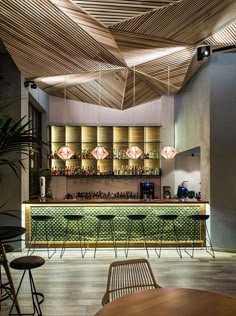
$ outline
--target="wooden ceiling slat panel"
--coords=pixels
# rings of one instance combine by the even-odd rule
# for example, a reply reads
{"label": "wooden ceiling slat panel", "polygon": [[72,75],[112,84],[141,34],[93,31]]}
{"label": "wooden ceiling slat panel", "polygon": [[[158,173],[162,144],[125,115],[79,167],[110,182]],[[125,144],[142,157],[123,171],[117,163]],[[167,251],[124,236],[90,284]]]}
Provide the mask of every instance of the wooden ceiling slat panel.
{"label": "wooden ceiling slat panel", "polygon": [[[93,70],[97,68],[99,58],[106,61],[105,68],[114,68],[117,66],[123,66],[123,64],[74,22],[59,10],[49,1],[41,1],[26,0],[22,3],[16,2],[4,3],[1,8],[1,13],[4,18],[0,18],[0,36],[8,47],[13,58],[19,67],[19,69],[25,73],[29,73],[25,65],[21,65],[22,50],[29,59],[34,61],[38,70],[42,64],[48,64],[47,74],[43,69],[38,73],[31,73],[32,77],[48,75],[48,69],[53,70],[49,75],[54,75],[63,73],[67,74],[85,70]],[[13,53],[9,48],[14,45],[15,49]],[[43,11],[41,7],[43,3]],[[17,46],[18,50],[16,55]]]}
{"label": "wooden ceiling slat panel", "polygon": [[[145,0],[141,1],[125,0],[92,0],[88,1],[76,0],[14,0],[8,1],[0,0],[0,37],[15,63],[26,79],[33,79],[41,89],[50,94],[69,98],[86,102],[123,110],[157,98],[164,94],[175,94],[180,90],[207,60],[197,61],[196,54],[197,45],[211,45],[213,54],[228,48],[233,49],[236,45],[236,0],[169,0],[163,1]],[[98,101],[98,90],[101,96]]]}
{"label": "wooden ceiling slat panel", "polygon": [[129,108],[130,108],[143,103],[143,102],[147,102],[160,97],[160,95],[156,89],[156,91],[146,84],[146,82],[140,79],[139,75],[134,75],[134,71],[130,70],[129,69],[127,80],[126,88],[124,98],[123,106],[123,110]]}
{"label": "wooden ceiling slat panel", "polygon": [[74,4],[69,0],[50,0],[54,4],[72,20],[78,25],[82,28],[98,42],[102,45],[109,51],[119,60],[123,63],[124,61],[118,49],[117,44],[107,28],[106,28],[94,18],[90,16],[86,13],[78,6]]}
{"label": "wooden ceiling slat panel", "polygon": [[227,27],[223,30],[216,33],[212,36],[207,39],[203,42],[206,45],[213,45],[217,46],[224,45],[235,45],[236,43],[236,23],[233,24]]}
{"label": "wooden ceiling slat panel", "polygon": [[211,0],[213,1],[205,0],[185,0],[185,1],[145,14],[113,26],[110,28],[113,29],[154,36],[159,36],[159,37],[187,43],[193,45],[198,43],[207,37],[209,37],[217,26],[217,31],[228,23],[235,19],[235,11],[234,11],[236,4],[235,0]]}
{"label": "wooden ceiling slat panel", "polygon": [[107,0],[99,1],[95,0],[93,1],[71,0],[76,4],[80,6],[85,11],[105,25],[108,26],[134,17],[138,15],[143,14],[146,12],[151,11],[158,9],[162,7],[171,5],[171,4],[179,2],[184,0],[166,0],[152,1],[144,0],[140,1],[126,0],[112,0],[114,1]]}

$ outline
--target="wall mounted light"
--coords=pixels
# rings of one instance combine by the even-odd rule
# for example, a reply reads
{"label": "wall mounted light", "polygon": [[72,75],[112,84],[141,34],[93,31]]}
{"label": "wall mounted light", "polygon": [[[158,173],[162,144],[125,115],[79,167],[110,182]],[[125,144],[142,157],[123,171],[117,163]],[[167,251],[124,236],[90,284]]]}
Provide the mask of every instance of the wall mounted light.
{"label": "wall mounted light", "polygon": [[204,59],[205,58],[210,56],[211,54],[211,47],[209,46],[200,46],[202,47],[198,47],[197,50],[197,60],[199,61]]}
{"label": "wall mounted light", "polygon": [[35,82],[30,80],[26,80],[25,82],[24,80],[24,85],[27,89],[29,86],[33,89],[36,89],[37,87],[36,83]]}

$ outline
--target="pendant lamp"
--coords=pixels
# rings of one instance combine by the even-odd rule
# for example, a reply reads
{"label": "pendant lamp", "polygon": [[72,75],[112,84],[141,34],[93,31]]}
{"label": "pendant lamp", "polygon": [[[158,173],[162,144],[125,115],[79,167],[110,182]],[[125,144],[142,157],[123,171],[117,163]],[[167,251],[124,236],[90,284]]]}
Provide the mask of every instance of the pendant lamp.
{"label": "pendant lamp", "polygon": [[126,154],[130,159],[132,159],[136,160],[141,156],[143,152],[142,151],[139,147],[135,145],[131,145],[131,147],[127,149]]}
{"label": "pendant lamp", "polygon": [[57,156],[63,160],[67,160],[69,159],[75,154],[74,151],[67,146],[63,146],[56,152],[57,154]]}
{"label": "pendant lamp", "polygon": [[[95,159],[100,160],[105,159],[109,154],[109,153],[105,148],[105,147],[98,144],[97,147],[92,150],[91,153],[94,157]],[[100,62],[99,65],[99,74],[98,72],[99,78],[98,77],[99,85],[99,101],[98,99],[99,107],[99,126],[100,124],[100,98],[101,100],[100,91],[101,76],[100,71]]]}
{"label": "pendant lamp", "polygon": [[[127,148],[126,155],[131,159],[137,160],[142,154],[143,153],[141,149],[137,146],[136,145],[131,145],[128,149]],[[133,106],[135,106],[135,66],[134,64],[133,71],[134,76],[133,79]]]}
{"label": "pendant lamp", "polygon": [[161,153],[162,156],[166,159],[173,159],[178,152],[177,151],[175,148],[169,145],[166,146],[162,149],[160,153]]}
{"label": "pendant lamp", "polygon": [[[178,152],[177,151],[174,147],[170,145],[168,145],[164,146],[164,147],[160,152],[162,157],[163,156],[165,159],[169,160],[173,159]],[[168,103],[169,101],[169,90],[170,82],[169,84],[170,78],[170,74],[169,65],[168,68]]]}
{"label": "pendant lamp", "polygon": [[[73,150],[67,146],[65,145],[60,148],[60,149],[56,151],[57,156],[63,160],[68,160],[75,154]],[[66,127],[67,110],[66,97],[66,85],[65,83],[64,96],[64,103],[65,119],[65,129]]]}
{"label": "pendant lamp", "polygon": [[93,149],[91,153],[95,158],[95,159],[100,160],[101,160],[105,158],[109,155],[108,151],[102,146],[98,145],[97,147]]}

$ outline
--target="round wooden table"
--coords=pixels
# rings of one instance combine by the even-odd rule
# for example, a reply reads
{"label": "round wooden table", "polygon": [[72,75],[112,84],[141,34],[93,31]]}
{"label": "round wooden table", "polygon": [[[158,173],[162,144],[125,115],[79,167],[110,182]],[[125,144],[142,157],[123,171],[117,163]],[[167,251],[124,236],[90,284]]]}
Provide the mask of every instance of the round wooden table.
{"label": "round wooden table", "polygon": [[101,310],[97,312],[95,316],[155,316],[199,316],[203,315],[212,316],[236,316],[236,299],[231,298],[223,295],[211,292],[193,289],[177,288],[159,288],[161,289],[148,290],[127,295],[120,298],[104,306]]}

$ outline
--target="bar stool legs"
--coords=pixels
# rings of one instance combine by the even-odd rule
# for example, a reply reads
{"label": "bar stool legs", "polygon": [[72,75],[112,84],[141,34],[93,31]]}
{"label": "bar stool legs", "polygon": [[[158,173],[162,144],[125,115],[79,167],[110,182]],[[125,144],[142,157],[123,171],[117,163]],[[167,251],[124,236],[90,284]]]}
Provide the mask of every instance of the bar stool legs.
{"label": "bar stool legs", "polygon": [[[45,240],[46,238],[46,246],[48,255],[48,259],[52,258],[52,257],[56,252],[56,247],[54,238],[53,236],[54,249],[55,250],[50,253],[50,244],[51,240],[50,240],[49,236],[52,236],[53,232],[53,228],[52,227],[51,222],[53,219],[53,217],[52,216],[42,215],[38,215],[36,216],[32,216],[32,222],[35,222],[35,231],[32,232],[32,234],[28,250],[27,255],[31,255],[33,254],[35,250],[35,246],[34,246],[37,236],[40,226],[41,225],[44,235]],[[30,249],[34,248],[33,249],[33,250]]]}
{"label": "bar stool legs", "polygon": [[204,247],[207,252],[214,258],[215,258],[215,255],[212,243],[208,229],[206,224],[206,220],[209,219],[209,215],[202,214],[198,214],[196,215],[190,215],[189,218],[190,220],[191,218],[194,230],[193,233],[192,246],[191,253],[188,252],[185,247],[185,251],[192,259],[194,256],[195,246],[198,234],[199,228],[199,223],[202,223],[204,232],[205,234],[205,238],[204,242],[205,246]]}
{"label": "bar stool legs", "polygon": [[163,243],[163,238],[166,232],[166,224],[169,222],[172,227],[169,230],[169,232],[173,234],[175,241],[175,247],[177,252],[180,257],[181,258],[182,258],[182,254],[181,249],[179,243],[178,235],[176,227],[175,222],[178,216],[179,215],[169,214],[171,215],[165,214],[167,215],[160,215],[158,216],[160,220],[160,224],[158,232],[159,238],[159,250],[157,253],[157,246],[158,240],[156,240],[156,244],[155,251],[160,259],[161,255],[161,254]]}
{"label": "bar stool legs", "polygon": [[[77,237],[80,243],[80,247],[82,258],[84,258],[86,251],[85,245],[84,247],[84,251],[83,252],[82,238],[83,240],[84,246],[85,244],[84,235],[83,222],[82,220],[84,216],[80,215],[64,215],[64,219],[66,220],[66,226],[64,234],[64,238],[60,257],[62,258],[65,251],[65,246],[69,236],[71,235],[70,231],[72,231],[74,236],[78,236]],[[76,223],[76,231],[74,227],[74,226]],[[81,223],[81,228],[80,226]]]}
{"label": "bar stool legs", "polygon": [[42,257],[36,256],[23,256],[25,257],[20,257],[15,259],[10,263],[10,267],[17,270],[24,270],[17,290],[16,295],[13,301],[11,308],[9,312],[9,316],[15,315],[17,315],[12,313],[12,311],[16,303],[17,298],[23,282],[26,272],[27,270],[29,274],[30,287],[32,302],[33,307],[33,311],[32,313],[20,314],[21,315],[35,315],[36,312],[38,316],[42,316],[41,308],[40,306],[44,300],[44,295],[36,290],[36,289],[32,274],[31,269],[37,268],[41,266],[45,263],[45,261]]}
{"label": "bar stool legs", "polygon": [[142,233],[142,240],[143,238],[145,248],[147,253],[147,257],[149,258],[149,254],[147,245],[146,240],[146,235],[145,231],[144,220],[146,217],[146,215],[128,215],[128,224],[127,239],[125,249],[125,254],[127,258],[128,256],[129,246],[133,231],[133,223],[135,226],[135,224],[140,226]]}
{"label": "bar stool legs", "polygon": [[96,233],[96,239],[94,253],[94,258],[96,257],[97,245],[100,238],[101,233],[105,233],[102,230],[105,224],[109,231],[109,236],[112,237],[114,251],[115,253],[115,257],[117,257],[117,251],[115,234],[114,229],[114,221],[115,215],[97,215],[96,218],[97,218]]}
{"label": "bar stool legs", "polygon": [[7,289],[6,295],[2,298],[1,296],[1,301],[2,301],[10,296],[15,302],[15,303],[17,314],[15,314],[21,316],[21,313],[16,294],[13,282],[10,271],[9,267],[8,262],[5,251],[4,246],[2,242],[0,242],[0,265],[2,265],[5,271],[7,278],[6,288],[10,290],[8,291]]}

